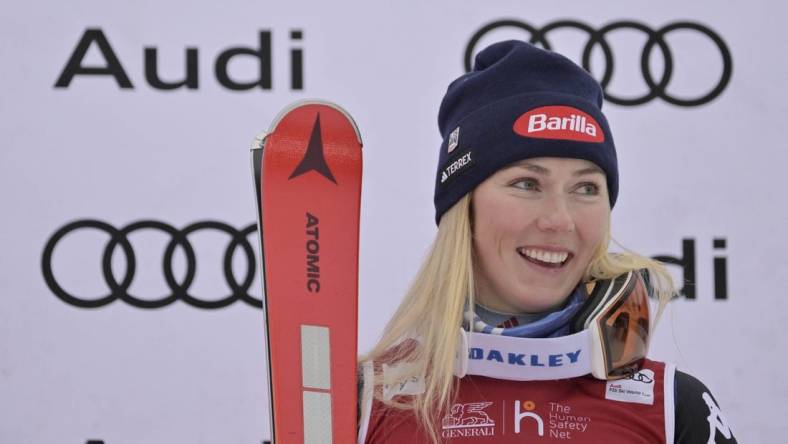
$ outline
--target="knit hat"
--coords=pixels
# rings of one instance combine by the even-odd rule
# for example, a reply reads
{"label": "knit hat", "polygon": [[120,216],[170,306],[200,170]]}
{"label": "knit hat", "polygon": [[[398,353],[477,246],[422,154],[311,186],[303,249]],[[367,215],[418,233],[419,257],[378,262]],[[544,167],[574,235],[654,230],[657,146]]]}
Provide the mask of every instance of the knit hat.
{"label": "knit hat", "polygon": [[438,117],[439,130],[443,138],[438,165],[434,199],[437,224],[445,212],[466,194],[502,167],[523,159],[539,157],[555,157],[584,159],[593,162],[605,172],[611,208],[615,203],[618,192],[618,174],[616,154],[612,135],[602,111],[603,95],[601,87],[586,71],[565,57],[521,41],[498,42],[477,53],[473,70],[461,76],[450,84],[441,104]]}

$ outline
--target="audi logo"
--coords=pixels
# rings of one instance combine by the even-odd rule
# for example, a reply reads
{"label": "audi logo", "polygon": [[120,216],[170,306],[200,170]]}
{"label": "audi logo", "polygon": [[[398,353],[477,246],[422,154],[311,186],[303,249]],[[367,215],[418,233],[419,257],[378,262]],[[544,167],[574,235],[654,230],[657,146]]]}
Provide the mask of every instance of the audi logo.
{"label": "audi logo", "polygon": [[[137,221],[118,229],[105,222],[87,219],[71,222],[56,231],[47,242],[43,251],[41,267],[46,284],[57,297],[68,304],[83,308],[103,307],[119,299],[134,307],[149,309],[164,307],[178,300],[197,308],[214,309],[226,307],[240,299],[253,307],[262,308],[262,301],[251,296],[249,291],[254,279],[257,262],[254,249],[247,236],[257,231],[255,223],[238,230],[227,224],[216,221],[202,221],[191,224],[179,230],[166,223],[150,220]],[[59,241],[72,232],[89,229],[98,230],[110,235],[110,239],[103,250],[102,267],[103,278],[110,291],[106,295],[96,298],[88,298],[70,293],[59,284],[54,277],[52,263],[53,253]],[[223,272],[231,293],[219,299],[202,299],[188,292],[195,276],[197,262],[193,246],[189,242],[188,235],[201,230],[212,230],[225,233],[231,237],[223,255]],[[130,294],[129,290],[136,271],[136,256],[127,235],[138,230],[157,230],[168,235],[170,239],[163,253],[163,276],[171,293],[158,299],[144,298]],[[186,271],[181,283],[176,280],[173,270],[173,256],[177,247],[181,247],[186,259]],[[246,273],[240,281],[233,274],[232,257],[239,248],[247,262]],[[125,259],[125,271],[119,278],[114,275],[111,262],[114,251],[119,247]]]}
{"label": "audi logo", "polygon": [[[632,106],[644,104],[657,97],[676,106],[691,107],[708,103],[720,95],[729,83],[732,73],[732,60],[730,50],[720,36],[708,27],[697,23],[682,21],[668,24],[656,30],[636,21],[618,21],[610,23],[597,30],[587,24],[572,20],[564,20],[553,22],[539,29],[527,23],[516,20],[500,20],[485,25],[474,34],[467,45],[464,56],[464,65],[467,73],[471,70],[473,56],[477,44],[482,37],[491,31],[502,28],[517,28],[529,33],[531,44],[539,44],[546,49],[553,49],[547,35],[552,31],[558,29],[574,29],[587,33],[588,39],[583,49],[581,64],[589,73],[591,53],[596,44],[600,46],[605,62],[604,71],[600,83],[604,91],[605,100],[619,105]],[[707,94],[689,98],[674,97],[666,90],[673,74],[674,63],[671,49],[665,39],[666,34],[678,30],[687,30],[696,32],[710,39],[719,50],[722,60],[722,70],[717,83]],[[642,50],[640,60],[640,71],[649,91],[639,97],[622,97],[611,94],[607,89],[614,72],[614,63],[613,50],[606,38],[610,32],[624,29],[631,29],[645,34],[648,39]],[[650,56],[655,47],[659,49],[664,60],[664,67],[658,79],[653,78],[650,63]]]}

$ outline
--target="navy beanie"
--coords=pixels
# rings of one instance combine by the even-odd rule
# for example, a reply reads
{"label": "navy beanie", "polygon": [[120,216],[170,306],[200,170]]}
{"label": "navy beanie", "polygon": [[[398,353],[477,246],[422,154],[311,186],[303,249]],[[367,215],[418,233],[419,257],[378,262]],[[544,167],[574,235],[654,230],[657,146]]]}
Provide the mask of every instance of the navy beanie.
{"label": "navy beanie", "polygon": [[498,42],[477,53],[473,70],[452,82],[440,106],[438,122],[442,137],[434,197],[437,224],[443,214],[465,195],[502,167],[523,159],[539,157],[579,158],[593,162],[605,171],[611,207],[615,204],[618,192],[618,170],[614,142],[606,120],[602,113],[603,93],[599,84],[583,69],[565,57],[521,41]]}

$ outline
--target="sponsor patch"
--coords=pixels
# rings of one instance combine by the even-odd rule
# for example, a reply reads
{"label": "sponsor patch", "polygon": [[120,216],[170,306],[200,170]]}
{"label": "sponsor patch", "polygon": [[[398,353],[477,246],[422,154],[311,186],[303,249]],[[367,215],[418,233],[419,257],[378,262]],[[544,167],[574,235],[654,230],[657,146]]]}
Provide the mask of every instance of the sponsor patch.
{"label": "sponsor patch", "polygon": [[605,398],[611,400],[650,405],[654,405],[654,372],[649,369],[643,369],[628,378],[617,380],[608,381],[606,384]]}
{"label": "sponsor patch", "polygon": [[709,425],[709,442],[715,442],[716,432],[719,431],[725,439],[732,439],[732,433],[727,421],[716,403],[708,392],[704,392],[701,397],[707,405],[709,410],[709,414],[707,418]]}
{"label": "sponsor patch", "polygon": [[494,402],[472,402],[470,403],[457,403],[452,406],[450,412],[445,415],[442,420],[442,429],[441,436],[444,438],[456,438],[486,436],[493,436],[495,433],[495,422],[486,411]]}
{"label": "sponsor patch", "polygon": [[[570,440],[588,431],[593,419],[579,411],[567,403],[557,402],[549,402],[538,405],[530,400],[523,401],[515,400],[513,412],[513,430],[515,434],[522,434],[528,437],[536,436],[564,440]],[[524,439],[523,443],[532,441]]]}
{"label": "sponsor patch", "polygon": [[422,378],[414,376],[408,377],[399,377],[397,376],[408,372],[412,368],[407,364],[400,364],[392,366],[383,363],[383,378],[387,380],[392,377],[396,382],[392,384],[384,384],[383,389],[383,395],[386,400],[391,400],[394,396],[405,395],[415,395],[424,392],[425,388],[424,382]]}
{"label": "sponsor patch", "polygon": [[451,153],[458,145],[459,132],[460,128],[458,127],[454,130],[453,130],[449,137],[448,148],[448,153]]}
{"label": "sponsor patch", "polygon": [[551,106],[545,106],[533,109],[521,115],[515,122],[513,128],[514,132],[521,136],[533,138],[568,140],[599,143],[605,140],[604,132],[598,122],[590,115],[574,107],[555,105]]}

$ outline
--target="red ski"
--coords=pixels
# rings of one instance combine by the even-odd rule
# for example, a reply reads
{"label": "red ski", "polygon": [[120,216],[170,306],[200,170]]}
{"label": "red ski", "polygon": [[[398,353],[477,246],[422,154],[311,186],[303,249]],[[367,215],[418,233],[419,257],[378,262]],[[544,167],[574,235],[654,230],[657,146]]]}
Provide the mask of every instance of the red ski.
{"label": "red ski", "polygon": [[271,410],[271,433],[274,444],[351,443],[356,441],[357,390],[356,383],[358,237],[362,163],[361,139],[356,125],[346,112],[334,104],[318,101],[305,101],[289,106],[274,121],[269,132],[252,148],[252,160],[257,198],[263,267]]}

